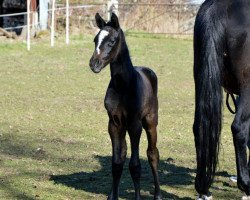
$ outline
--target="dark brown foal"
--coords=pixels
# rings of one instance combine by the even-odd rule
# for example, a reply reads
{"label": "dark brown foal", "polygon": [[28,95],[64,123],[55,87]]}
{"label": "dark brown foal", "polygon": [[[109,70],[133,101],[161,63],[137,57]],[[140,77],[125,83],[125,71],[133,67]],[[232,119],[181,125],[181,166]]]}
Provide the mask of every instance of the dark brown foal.
{"label": "dark brown foal", "polygon": [[160,189],[157,168],[159,160],[159,153],[156,146],[157,138],[158,109],[157,88],[157,78],[154,72],[148,68],[144,67],[133,67],[129,54],[128,48],[125,39],[124,34],[119,25],[118,19],[116,15],[112,14],[111,20],[107,23],[101,18],[99,14],[96,14],[96,22],[100,30],[95,39],[95,50],[90,61],[90,66],[94,73],[98,73],[106,66],[110,63],[111,79],[106,93],[105,104],[109,117],[109,124],[108,128],[112,143],[113,154],[112,159],[112,172],[113,178],[112,189],[108,199],[113,200],[118,199],[119,193],[119,185],[124,163],[126,158],[127,148],[125,136],[127,131],[129,135],[131,144],[131,151],[132,153],[129,165],[129,169],[133,180],[135,191],[135,200],[141,200],[140,189],[141,166],[139,156],[139,145],[142,131],[142,127],[146,130],[148,141],[147,157],[153,172],[155,187],[155,192],[154,199],[158,200],[162,199]]}

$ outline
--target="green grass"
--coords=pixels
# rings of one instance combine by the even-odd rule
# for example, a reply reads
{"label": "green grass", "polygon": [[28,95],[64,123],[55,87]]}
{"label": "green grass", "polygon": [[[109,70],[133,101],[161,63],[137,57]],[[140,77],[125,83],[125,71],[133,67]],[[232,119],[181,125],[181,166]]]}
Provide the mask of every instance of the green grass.
{"label": "green grass", "polygon": [[[0,200],[19,199],[69,200],[82,199],[106,199],[110,189],[111,177],[110,173],[111,159],[111,146],[107,128],[108,119],[103,103],[105,92],[110,78],[109,66],[99,74],[92,73],[88,66],[89,59],[93,51],[93,36],[71,37],[71,44],[67,47],[62,39],[56,39],[55,48],[50,48],[48,39],[41,39],[32,41],[31,51],[27,53],[25,43],[5,41],[0,42],[0,187]],[[192,41],[176,39],[135,35],[128,35],[127,39],[134,65],[141,66],[149,66],[157,73],[159,81],[159,109],[158,144],[161,159],[159,169],[162,193],[165,199],[194,199],[196,195],[194,188],[195,162],[195,152],[192,129],[194,109],[194,87],[192,75],[192,63],[193,58]],[[234,150],[230,128],[233,116],[224,108],[224,126],[222,137],[220,164],[216,181],[211,191],[216,199],[239,199],[242,195],[235,185],[231,187],[228,176],[236,174]],[[145,199],[152,199],[153,185],[153,180],[146,156],[147,143],[145,134],[142,135],[140,152],[142,165],[142,194]],[[132,182],[127,167],[128,161],[127,159],[120,187],[120,199],[133,199],[133,194]],[[128,160],[130,156],[130,152],[128,152]]]}

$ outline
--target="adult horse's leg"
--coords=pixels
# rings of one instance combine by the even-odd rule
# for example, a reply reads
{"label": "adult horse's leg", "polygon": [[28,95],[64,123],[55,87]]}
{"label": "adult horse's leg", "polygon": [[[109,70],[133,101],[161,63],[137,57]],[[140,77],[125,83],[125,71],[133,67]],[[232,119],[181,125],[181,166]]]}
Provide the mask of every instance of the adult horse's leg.
{"label": "adult horse's leg", "polygon": [[140,194],[140,185],[141,169],[141,165],[139,157],[139,146],[142,129],[142,127],[141,122],[137,119],[133,120],[130,121],[132,122],[129,122],[128,132],[130,137],[131,147],[131,157],[130,161],[129,166],[130,173],[133,180],[135,191],[135,198],[136,200],[140,200],[141,199]]}
{"label": "adult horse's leg", "polygon": [[[250,155],[249,153],[248,164],[248,168],[249,174],[250,176]],[[248,151],[250,151],[250,137],[248,137],[248,144],[247,142]],[[250,134],[250,133],[249,132],[249,134]]]}
{"label": "adult horse's leg", "polygon": [[115,124],[112,119],[110,119],[109,124],[109,133],[111,138],[112,144],[112,177],[113,175],[112,189],[110,194],[108,198],[108,200],[117,200],[119,195],[119,184],[123,169],[123,166],[126,158],[127,148],[125,137],[126,133],[125,127],[120,124],[121,123]]}
{"label": "adult horse's leg", "polygon": [[247,196],[250,196],[250,181],[248,168],[247,153],[247,145],[249,136],[250,120],[250,109],[249,105],[250,97],[250,88],[246,90],[245,90],[241,97],[239,107],[232,125],[232,130],[235,149],[236,156],[237,172],[237,182],[239,189],[240,189],[245,192]]}
{"label": "adult horse's leg", "polygon": [[157,124],[157,115],[155,114],[148,114],[143,120],[143,127],[145,130],[147,134],[148,144],[147,155],[150,166],[151,167],[154,179],[155,190],[154,197],[155,200],[159,200],[162,199],[160,188],[158,172],[157,170],[159,161],[159,152],[156,146],[157,140],[157,128],[156,130]]}

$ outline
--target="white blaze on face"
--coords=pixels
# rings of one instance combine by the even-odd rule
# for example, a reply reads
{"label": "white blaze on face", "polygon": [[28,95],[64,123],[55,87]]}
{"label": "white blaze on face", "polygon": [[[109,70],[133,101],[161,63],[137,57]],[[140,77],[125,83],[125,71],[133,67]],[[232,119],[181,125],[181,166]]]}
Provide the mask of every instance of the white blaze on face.
{"label": "white blaze on face", "polygon": [[109,32],[105,30],[102,30],[99,35],[98,39],[98,43],[96,48],[97,54],[100,54],[100,47],[105,37],[107,37],[109,34]]}

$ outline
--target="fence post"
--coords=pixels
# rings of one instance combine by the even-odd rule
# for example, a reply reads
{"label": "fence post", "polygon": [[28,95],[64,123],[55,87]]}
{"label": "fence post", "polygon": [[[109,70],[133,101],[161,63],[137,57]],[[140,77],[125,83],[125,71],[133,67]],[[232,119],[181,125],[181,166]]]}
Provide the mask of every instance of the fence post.
{"label": "fence post", "polygon": [[39,3],[39,21],[41,30],[45,30],[47,29],[48,21],[48,5],[49,1],[47,0],[40,0]]}
{"label": "fence post", "polygon": [[66,0],[66,43],[68,46],[69,42],[69,0]]}
{"label": "fence post", "polygon": [[118,8],[118,4],[119,4],[118,0],[108,0],[107,5],[107,18],[109,21],[112,13],[113,11],[117,16],[119,15]]}
{"label": "fence post", "polygon": [[52,17],[51,22],[51,47],[54,47],[54,35],[55,35],[54,31],[55,27],[54,28],[55,24],[54,26],[55,19],[54,21],[55,15],[55,0],[52,0],[52,15],[51,19]]}
{"label": "fence post", "polygon": [[30,51],[30,0],[27,0],[27,50]]}

